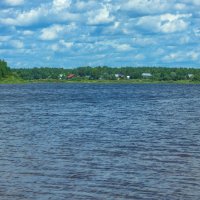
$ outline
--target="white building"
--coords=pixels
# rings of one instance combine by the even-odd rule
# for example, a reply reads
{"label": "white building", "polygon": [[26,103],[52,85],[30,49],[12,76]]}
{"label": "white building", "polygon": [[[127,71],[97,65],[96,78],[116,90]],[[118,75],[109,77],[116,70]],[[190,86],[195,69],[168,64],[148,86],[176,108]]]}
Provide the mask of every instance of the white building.
{"label": "white building", "polygon": [[145,78],[151,78],[152,76],[152,74],[150,73],[142,73],[142,77]]}
{"label": "white building", "polygon": [[195,76],[192,74],[188,74],[188,75],[189,78],[193,78]]}

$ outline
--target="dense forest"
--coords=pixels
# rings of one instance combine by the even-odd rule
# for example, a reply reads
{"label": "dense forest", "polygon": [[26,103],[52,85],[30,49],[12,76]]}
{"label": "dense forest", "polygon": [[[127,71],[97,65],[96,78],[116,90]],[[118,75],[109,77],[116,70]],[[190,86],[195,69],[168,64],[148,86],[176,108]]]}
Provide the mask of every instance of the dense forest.
{"label": "dense forest", "polygon": [[13,69],[11,70],[21,78],[25,80],[49,79],[72,79],[72,78],[76,80],[80,79],[81,80],[85,79],[94,80],[106,80],[127,79],[143,79],[147,78],[152,80],[163,81],[167,81],[174,80],[172,81],[181,80],[193,80],[200,81],[200,69],[188,68],[176,68],[154,67],[126,67],[116,68],[104,66],[100,67],[80,67],[72,69],[56,68],[39,68]]}
{"label": "dense forest", "polygon": [[4,60],[0,60],[0,79],[3,78],[7,77],[10,73],[11,72],[9,67],[8,67],[6,62]]}

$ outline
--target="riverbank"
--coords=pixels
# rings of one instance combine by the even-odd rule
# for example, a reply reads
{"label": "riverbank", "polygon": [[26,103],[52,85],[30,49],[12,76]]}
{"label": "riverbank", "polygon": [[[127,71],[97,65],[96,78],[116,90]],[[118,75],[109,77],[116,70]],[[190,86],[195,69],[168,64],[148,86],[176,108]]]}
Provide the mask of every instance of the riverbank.
{"label": "riverbank", "polygon": [[91,83],[110,84],[200,84],[200,81],[185,80],[171,81],[161,81],[146,79],[138,79],[122,80],[124,79],[118,80],[94,80],[78,79],[65,80],[51,79],[47,79],[29,80],[25,80],[15,76],[10,76],[6,78],[0,80],[0,84],[19,84],[44,83]]}

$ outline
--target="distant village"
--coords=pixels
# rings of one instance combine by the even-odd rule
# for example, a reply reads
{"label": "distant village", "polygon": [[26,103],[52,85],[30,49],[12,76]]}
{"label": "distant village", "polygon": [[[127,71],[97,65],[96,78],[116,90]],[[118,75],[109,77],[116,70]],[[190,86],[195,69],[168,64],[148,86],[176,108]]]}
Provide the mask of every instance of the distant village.
{"label": "distant village", "polygon": [[[77,78],[77,75],[75,74],[69,74],[67,75],[63,74],[59,74],[58,79],[60,80],[64,80],[64,79],[68,80],[70,79]],[[114,74],[115,79],[118,80],[126,79],[127,80],[132,79],[134,78],[129,75],[125,75],[121,73],[116,73],[118,74]],[[145,73],[145,72],[141,74],[141,78],[145,79],[149,79],[153,78],[153,75],[150,73]],[[187,73],[186,78],[190,79],[194,78],[194,74],[190,74],[192,73],[188,74]],[[101,76],[100,78],[99,76],[99,80],[100,80],[107,79],[103,77],[105,76]],[[84,78],[91,79],[91,77],[89,76],[84,76],[86,77]],[[176,76],[174,73],[172,76]]]}
{"label": "distant village", "polygon": [[[70,79],[78,77],[74,74],[69,74],[67,75],[63,74],[59,74],[58,78],[61,80],[64,79]],[[124,79],[131,79],[131,76],[129,75],[126,76],[120,73],[118,74],[114,74],[114,76],[117,80]],[[141,74],[142,78],[151,78],[152,76],[152,74],[150,73],[143,73]],[[90,79],[90,76],[86,76],[86,78]],[[103,79],[101,76],[99,79]],[[192,74],[189,75],[192,76]]]}
{"label": "distant village", "polygon": [[188,68],[175,68],[153,67],[126,67],[116,68],[104,66],[102,67],[80,67],[71,69],[61,68],[52,68],[48,67],[35,68],[11,69],[13,73],[17,74],[20,77],[25,80],[46,79],[69,80],[119,80],[144,79],[160,81],[170,81],[183,80],[200,81],[200,69]]}

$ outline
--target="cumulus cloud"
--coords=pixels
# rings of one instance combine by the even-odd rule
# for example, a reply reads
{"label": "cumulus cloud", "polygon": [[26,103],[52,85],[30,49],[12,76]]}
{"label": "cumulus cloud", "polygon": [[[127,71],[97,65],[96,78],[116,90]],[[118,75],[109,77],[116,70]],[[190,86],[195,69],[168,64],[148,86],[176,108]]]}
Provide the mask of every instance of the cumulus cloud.
{"label": "cumulus cloud", "polygon": [[49,50],[50,49],[55,52],[65,52],[63,51],[70,50],[74,45],[74,43],[72,42],[68,42],[64,40],[59,40],[58,42],[53,44],[49,46]]}
{"label": "cumulus cloud", "polygon": [[104,40],[106,41],[97,42],[96,41],[95,46],[96,47],[92,46],[94,48],[98,48],[102,50],[105,50],[110,48],[110,47],[117,51],[122,52],[124,52],[132,50],[132,48],[131,44],[118,41],[114,40],[110,41],[108,40]]}
{"label": "cumulus cloud", "polygon": [[199,58],[200,54],[198,52],[192,51],[182,52],[184,51],[176,51],[178,52],[174,52],[169,54],[165,56],[164,56],[163,60],[169,62],[175,61],[178,62],[191,61],[189,62],[197,61]]}
{"label": "cumulus cloud", "polygon": [[4,0],[6,4],[10,5],[11,6],[16,6],[20,5],[24,3],[24,0]]}
{"label": "cumulus cloud", "polygon": [[114,20],[114,16],[111,16],[110,13],[109,9],[106,6],[102,8],[101,9],[89,12],[88,21],[88,23],[92,25],[99,24],[104,24],[112,22]]}
{"label": "cumulus cloud", "polygon": [[117,35],[123,33],[124,30],[123,29],[121,26],[121,22],[117,21],[116,21],[112,23],[108,26],[104,27],[103,32],[105,34],[110,34]]}
{"label": "cumulus cloud", "polygon": [[134,36],[132,40],[134,45],[137,46],[145,46],[143,47],[150,45],[156,45],[157,44],[156,39],[148,37],[144,37],[144,36],[139,35],[135,37]]}
{"label": "cumulus cloud", "polygon": [[71,0],[53,0],[53,8],[54,8],[58,11],[60,11],[70,7],[71,3]]}
{"label": "cumulus cloud", "polygon": [[168,9],[170,5],[169,3],[161,1],[162,0],[127,0],[129,1],[125,1],[122,5],[121,8],[126,10],[130,10],[134,12],[141,13],[155,13],[162,12]]}
{"label": "cumulus cloud", "polygon": [[[33,1],[21,0],[2,0],[0,3],[0,28],[1,32],[0,41],[1,49],[8,49],[13,51],[17,51],[18,55],[25,56],[25,51],[27,58],[23,59],[26,64],[33,65],[32,58],[27,56],[34,54],[35,57],[41,57],[41,51],[43,58],[53,55],[50,62],[54,63],[57,55],[72,54],[77,55],[81,58],[78,62],[75,57],[72,62],[80,64],[83,63],[90,63],[90,59],[100,62],[104,62],[104,58],[113,66],[113,63],[123,65],[130,64],[135,61],[144,65],[152,62],[152,60],[161,65],[167,63],[174,65],[178,62],[191,62],[195,66],[199,61],[199,47],[200,27],[198,23],[200,19],[199,8],[200,0],[172,0],[168,1],[156,0],[88,0],[49,0],[41,1],[37,0]],[[5,57],[10,57],[7,51],[1,50],[1,55]],[[45,64],[46,59],[41,59],[40,64]],[[60,61],[66,63],[66,58],[63,57]],[[17,62],[17,57],[9,59]]]}
{"label": "cumulus cloud", "polygon": [[10,25],[15,26],[31,26],[36,24],[40,25],[41,23],[45,24],[57,22],[66,22],[76,20],[80,17],[78,16],[80,15],[66,11],[66,8],[70,7],[71,1],[67,0],[54,0],[52,4],[42,4],[38,7],[23,11],[14,11],[13,9],[11,13],[11,10],[8,17],[0,18],[0,24]]}
{"label": "cumulus cloud", "polygon": [[22,31],[22,34],[26,36],[29,36],[34,34],[34,32],[29,30],[26,30]]}
{"label": "cumulus cloud", "polygon": [[82,10],[85,11],[85,10],[94,8],[96,6],[96,2],[92,0],[86,1],[79,1],[81,0],[77,1],[75,4],[75,6],[78,10]]}
{"label": "cumulus cloud", "polygon": [[42,29],[40,37],[40,39],[45,40],[53,40],[57,38],[59,33],[64,30],[64,27],[60,25],[53,25],[53,26],[46,28]]}
{"label": "cumulus cloud", "polygon": [[57,39],[60,35],[64,33],[68,33],[75,30],[76,28],[76,24],[72,23],[68,25],[63,25],[55,24],[49,27],[45,28],[44,27],[41,31],[40,39],[43,40],[53,40]]}
{"label": "cumulus cloud", "polygon": [[129,51],[133,48],[128,44],[114,44],[113,47],[119,51]]}
{"label": "cumulus cloud", "polygon": [[32,10],[22,12],[17,14],[16,17],[10,17],[3,19],[0,20],[0,23],[8,25],[21,26],[26,26],[36,23],[34,22],[39,22],[39,19],[43,16],[47,14],[48,12],[44,7],[40,7],[36,9],[30,9]]}
{"label": "cumulus cloud", "polygon": [[64,40],[60,40],[59,43],[66,48],[71,49],[69,48],[73,47],[74,43],[72,42],[67,42]]}
{"label": "cumulus cloud", "polygon": [[142,17],[138,20],[137,25],[144,29],[145,29],[151,32],[156,32],[169,33],[178,32],[186,30],[188,26],[188,22],[187,21],[191,16],[191,14],[167,14],[169,13],[157,16],[146,16]]}

